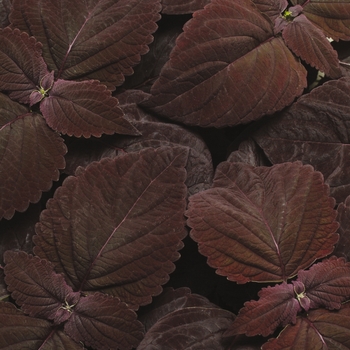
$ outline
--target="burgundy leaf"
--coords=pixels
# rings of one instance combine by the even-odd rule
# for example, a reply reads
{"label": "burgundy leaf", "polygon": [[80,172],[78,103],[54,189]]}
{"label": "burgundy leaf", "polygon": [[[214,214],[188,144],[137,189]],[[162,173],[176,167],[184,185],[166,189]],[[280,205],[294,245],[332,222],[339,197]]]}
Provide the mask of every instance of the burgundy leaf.
{"label": "burgundy leaf", "polygon": [[337,202],[342,202],[350,193],[350,159],[347,155],[350,151],[350,135],[349,131],[350,119],[350,77],[345,77],[334,81],[330,81],[317,88],[302,97],[287,110],[274,119],[266,122],[253,136],[268,158],[273,164],[298,160],[310,164],[324,175],[325,181],[331,188],[331,195],[336,198]]}
{"label": "burgundy leaf", "polygon": [[68,321],[64,325],[65,332],[78,342],[80,341],[87,345],[100,350],[117,349],[130,349],[138,344],[143,337],[143,327],[141,323],[136,320],[137,316],[135,312],[131,310],[123,303],[119,299],[100,293],[95,293],[86,297],[82,297],[72,310],[72,314]]}
{"label": "burgundy leaf", "polygon": [[299,350],[322,349],[350,349],[350,304],[348,303],[343,305],[339,311],[330,311],[323,309],[313,310],[309,312],[307,317],[298,317],[295,325],[288,325],[281,333],[277,339],[271,339],[261,347],[264,350]]}
{"label": "burgundy leaf", "polygon": [[62,169],[65,165],[64,156],[66,149],[62,139],[58,134],[48,127],[41,115],[34,113],[28,113],[27,108],[12,101],[4,95],[0,94],[0,206],[0,216],[9,219],[14,215],[15,210],[20,211],[24,211],[28,208],[29,202],[35,203],[40,199],[42,191],[46,191],[51,188],[53,180],[58,180],[59,176],[58,169]]}
{"label": "burgundy leaf", "polygon": [[9,96],[13,99],[23,103],[29,103],[30,99],[30,94],[37,89],[41,78],[48,73],[45,63],[41,55],[41,44],[36,41],[34,37],[29,37],[27,33],[21,32],[17,29],[12,31],[9,27],[0,31],[0,91],[9,91]]}
{"label": "burgundy leaf", "polygon": [[313,0],[309,1],[301,0],[291,0],[295,4],[300,3],[303,7],[303,12],[307,18],[323,30],[326,35],[338,41],[339,39],[344,40],[350,40],[350,3],[346,1],[324,0]]}
{"label": "burgundy leaf", "polygon": [[348,196],[344,203],[340,203],[337,209],[338,214],[337,216],[337,220],[340,224],[338,231],[340,238],[333,253],[335,255],[339,257],[343,257],[350,261],[350,196]]}
{"label": "burgundy leaf", "polygon": [[163,5],[162,12],[164,14],[171,14],[169,15],[183,14],[192,13],[198,10],[203,8],[206,5],[210,3],[210,0],[162,0],[162,7]]}
{"label": "burgundy leaf", "polygon": [[301,308],[295,296],[293,285],[283,282],[282,284],[271,287],[263,288],[259,293],[259,300],[246,302],[236,318],[225,333],[227,335],[245,334],[248,336],[254,336],[260,334],[265,337],[271,334],[279,326],[285,326],[290,323],[295,324],[297,314],[301,309]]}
{"label": "burgundy leaf", "polygon": [[3,268],[1,268],[0,271],[0,301],[2,301],[8,298],[9,296],[9,292],[7,291],[7,287],[5,283],[4,278],[5,277]]}
{"label": "burgundy leaf", "polygon": [[282,32],[282,35],[287,45],[296,55],[300,57],[306,62],[317,69],[322,71],[328,76],[335,79],[340,77],[342,75],[339,64],[337,53],[332,47],[330,43],[319,28],[315,27],[302,13],[292,21],[288,23]]}
{"label": "burgundy leaf", "polygon": [[23,311],[31,316],[44,318],[53,320],[58,324],[66,320],[71,316],[71,312],[68,308],[69,305],[73,305],[77,303],[80,297],[80,293],[74,293],[71,288],[66,283],[63,276],[55,273],[52,265],[46,260],[42,260],[37,257],[34,257],[23,252],[7,251],[4,255],[5,266],[4,270],[6,275],[5,280],[11,295],[18,305],[20,305]]}
{"label": "burgundy leaf", "polygon": [[151,327],[136,350],[156,350],[160,349],[177,350],[213,349],[220,350],[228,349],[228,343],[231,339],[226,339],[222,336],[224,332],[234,319],[234,315],[228,311],[221,309],[217,307],[213,308],[197,306],[192,306],[171,312],[162,318],[152,327]]}
{"label": "burgundy leaf", "polygon": [[286,0],[253,0],[254,4],[256,5],[260,12],[261,12],[267,15],[271,20],[273,22],[278,18],[288,5],[288,1]]}
{"label": "burgundy leaf", "polygon": [[239,283],[251,281],[276,281],[285,280],[297,274],[300,269],[310,266],[315,260],[331,253],[339,237],[335,232],[338,226],[335,221],[334,200],[329,197],[329,188],[323,182],[322,175],[309,166],[302,166],[300,162],[279,164],[271,167],[254,167],[241,163],[222,162],[217,168],[212,188],[189,197],[188,224],[192,229],[191,236],[199,245],[199,252],[208,257],[208,264],[217,269],[217,273]]}
{"label": "burgundy leaf", "polygon": [[0,28],[4,28],[8,26],[10,24],[8,18],[8,17],[10,13],[11,7],[12,3],[11,5],[12,0],[0,0]]}
{"label": "burgundy leaf", "polygon": [[272,22],[264,15],[248,0],[231,1],[227,0],[213,0],[205,9],[195,12],[194,16],[184,27],[184,33],[178,37],[177,43],[170,56],[170,60],[164,66],[159,78],[151,89],[151,98],[143,104],[154,111],[173,120],[187,124],[205,127],[216,127],[231,126],[252,121],[281,109],[292,102],[296,96],[300,95],[306,85],[306,70],[285,45],[282,38],[273,36]]}
{"label": "burgundy leaf", "polygon": [[14,0],[10,20],[13,26],[34,35],[43,45],[43,56],[50,70],[56,70],[56,78],[69,79],[96,79],[107,85],[110,89],[114,89],[116,85],[122,85],[125,76],[133,73],[132,67],[141,61],[139,56],[148,52],[148,45],[153,39],[151,34],[157,29],[156,22],[160,17],[159,12],[161,8],[160,0],[93,0],[88,2],[81,0],[72,2],[68,0],[51,1],[33,0]]}
{"label": "burgundy leaf", "polygon": [[308,271],[299,271],[298,276],[298,281],[302,282],[305,286],[305,295],[310,301],[310,307],[315,308],[324,307],[331,310],[334,309],[340,309],[342,301],[343,302],[350,299],[350,263],[346,263],[345,259],[333,257],[329,259],[313,265]]}
{"label": "burgundy leaf", "polygon": [[103,133],[108,134],[118,133],[123,134],[139,135],[139,133],[123,116],[123,111],[119,108],[117,99],[111,96],[111,92],[105,86],[96,81],[87,81],[81,82],[67,81],[59,79],[54,84],[49,93],[49,97],[44,98],[40,105],[40,109],[49,126],[55,130],[67,135],[79,137],[81,136],[88,137],[93,136],[100,137]]}
{"label": "burgundy leaf", "polygon": [[34,253],[53,262],[56,271],[65,273],[70,284],[77,290],[88,291],[99,290],[116,296],[136,308],[151,301],[151,296],[161,293],[161,285],[167,282],[168,276],[174,269],[173,261],[179,258],[178,250],[183,246],[181,241],[186,235],[183,214],[186,203],[186,188],[184,184],[186,174],[184,167],[187,161],[188,151],[183,148],[171,148],[163,147],[156,150],[147,149],[138,153],[130,153],[115,159],[104,159],[97,163],[93,163],[84,170],[79,167],[75,177],[70,177],[65,180],[62,187],[56,190],[54,198],[47,203],[47,210],[43,211],[37,229],[37,235],[33,239],[35,244]]}

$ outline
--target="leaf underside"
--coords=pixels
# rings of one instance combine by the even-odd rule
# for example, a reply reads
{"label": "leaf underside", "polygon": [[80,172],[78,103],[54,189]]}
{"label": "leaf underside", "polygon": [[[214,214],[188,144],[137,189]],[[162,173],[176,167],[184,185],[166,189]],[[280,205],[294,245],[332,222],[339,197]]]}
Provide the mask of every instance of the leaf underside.
{"label": "leaf underside", "polygon": [[199,252],[208,257],[208,264],[217,269],[217,273],[239,283],[251,281],[282,281],[296,275],[298,271],[311,265],[315,260],[331,253],[338,238],[336,232],[338,225],[335,221],[334,200],[329,197],[329,189],[323,182],[322,175],[308,166],[302,166],[300,162],[282,164],[270,167],[254,167],[241,163],[222,162],[217,168],[212,188],[189,197],[189,208],[186,213],[191,231],[191,236],[199,245]]}

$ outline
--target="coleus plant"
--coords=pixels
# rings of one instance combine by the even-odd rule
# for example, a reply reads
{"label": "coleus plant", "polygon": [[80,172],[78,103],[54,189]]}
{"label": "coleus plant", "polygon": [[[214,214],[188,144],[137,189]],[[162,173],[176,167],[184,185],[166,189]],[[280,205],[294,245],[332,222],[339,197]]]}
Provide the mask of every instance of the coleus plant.
{"label": "coleus plant", "polygon": [[[348,53],[342,63],[329,40],[350,40],[350,3],[333,1],[233,0],[192,1],[152,0],[102,0],[82,1],[0,0],[0,91],[0,180],[1,254],[4,264],[1,274],[1,299],[12,299],[0,303],[0,349],[82,349],[204,349],[256,349],[307,349],[350,348],[350,294],[349,235],[349,179],[348,132],[350,79],[346,70]],[[255,301],[245,295],[245,305],[231,302],[240,295],[241,285],[248,282],[267,282]],[[319,70],[332,80],[292,102],[306,91],[308,76]],[[185,236],[189,234],[218,275],[213,276]],[[42,192],[50,190],[53,180],[60,180],[53,190],[41,199]],[[194,294],[187,288],[162,290],[165,283],[171,287],[190,286]],[[175,269],[181,247],[183,255]],[[181,276],[181,259],[186,268]],[[226,285],[220,275],[227,277]]]}

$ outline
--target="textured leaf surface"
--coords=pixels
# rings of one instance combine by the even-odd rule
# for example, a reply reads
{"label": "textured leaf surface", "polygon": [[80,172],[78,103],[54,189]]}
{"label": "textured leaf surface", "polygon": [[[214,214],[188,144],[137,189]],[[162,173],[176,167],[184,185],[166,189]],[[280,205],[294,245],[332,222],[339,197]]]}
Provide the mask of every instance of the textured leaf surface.
{"label": "textured leaf surface", "polygon": [[71,313],[67,310],[62,309],[62,306],[76,304],[80,297],[80,293],[74,293],[71,288],[66,283],[63,276],[55,273],[52,265],[46,260],[42,260],[37,257],[34,257],[23,252],[8,251],[4,253],[5,269],[5,281],[12,296],[23,311],[31,316],[54,320],[54,322],[58,324],[64,321],[70,317]]}
{"label": "textured leaf surface", "polygon": [[130,349],[136,346],[141,340],[143,336],[143,327],[141,323],[136,320],[136,313],[128,308],[125,304],[121,302],[116,298],[100,293],[95,293],[82,298],[74,307],[71,318],[65,323],[64,328],[65,332],[78,342],[81,341],[86,345],[94,348],[103,350],[114,349]]}
{"label": "textured leaf surface", "polygon": [[179,37],[167,63],[163,68],[160,76],[151,89],[152,98],[143,105],[164,116],[183,123],[191,125],[222,127],[235,125],[255,120],[266,114],[279,110],[293,101],[295,97],[301,94],[306,84],[306,71],[285,45],[282,39],[273,36],[272,24],[267,17],[260,13],[249,0],[232,1],[226,0],[214,0],[203,10],[197,11],[194,16],[184,27],[184,33]]}
{"label": "textured leaf surface", "polygon": [[273,22],[275,21],[277,17],[279,17],[284,10],[285,10],[288,5],[288,1],[286,0],[253,0],[254,3],[260,11],[268,16],[271,20]]}
{"label": "textured leaf surface", "polygon": [[298,160],[310,164],[324,175],[325,181],[330,187],[332,196],[336,198],[337,202],[342,202],[350,193],[350,159],[348,155],[350,151],[350,102],[349,98],[350,90],[350,78],[346,77],[335,81],[328,82],[302,97],[287,110],[274,119],[268,121],[254,134],[254,138],[273,164]]}
{"label": "textured leaf surface", "polygon": [[297,322],[294,326],[288,325],[282,332],[278,338],[269,340],[262,348],[264,350],[299,350],[322,349],[329,349],[333,350],[342,349],[350,349],[350,304],[348,303],[343,305],[342,309],[336,312],[323,309],[314,310],[310,311],[307,318],[301,317],[297,317]]}
{"label": "textured leaf surface", "polygon": [[339,61],[337,53],[333,48],[321,30],[312,24],[305,15],[302,14],[298,16],[284,28],[282,35],[287,45],[296,55],[300,57],[310,65],[323,72],[328,76],[335,79],[340,77],[342,74],[339,65]]}
{"label": "textured leaf surface", "polygon": [[310,266],[315,260],[331,253],[339,237],[335,232],[338,226],[335,221],[334,200],[328,197],[329,189],[323,182],[322,175],[308,166],[303,166],[299,163],[288,163],[267,167],[254,167],[241,163],[222,162],[217,168],[212,188],[190,197],[189,208],[187,212],[188,224],[192,229],[191,236],[199,245],[199,252],[208,257],[208,264],[217,269],[217,273],[228,277],[228,279],[242,283],[249,281],[276,281],[285,280],[297,274],[298,270]]}
{"label": "textured leaf surface", "polygon": [[11,98],[23,103],[29,103],[29,98],[32,91],[36,90],[42,77],[48,73],[46,65],[41,55],[41,44],[36,41],[34,37],[29,37],[27,33],[21,32],[17,29],[13,30],[7,28],[0,31],[0,90],[8,92]]}
{"label": "textured leaf surface", "polygon": [[51,188],[53,180],[58,180],[59,176],[59,169],[64,168],[65,162],[63,157],[66,152],[66,148],[61,137],[49,128],[41,115],[34,113],[28,113],[28,110],[24,106],[14,102],[4,95],[0,94],[0,213],[0,217],[11,218],[16,210],[20,211],[24,211],[28,208],[29,202],[36,202],[40,199],[42,191],[46,191]]}
{"label": "textured leaf surface", "polygon": [[218,308],[201,307],[194,306],[186,308],[180,309],[172,312],[160,319],[146,334],[144,338],[136,350],[156,350],[160,349],[179,350],[190,350],[213,349],[222,350],[227,349],[228,343],[222,336],[223,333],[234,319],[234,315],[228,311]]}
{"label": "textured leaf surface", "polygon": [[70,283],[76,290],[89,291],[99,290],[119,297],[123,301],[135,306],[150,303],[152,295],[161,293],[161,287],[168,279],[168,274],[174,270],[173,262],[179,257],[178,250],[183,246],[181,241],[186,235],[183,214],[186,203],[186,188],[184,184],[186,174],[184,168],[187,161],[188,151],[183,148],[165,148],[150,149],[136,153],[131,153],[115,159],[105,159],[77,172],[77,176],[66,179],[62,187],[56,190],[54,198],[49,201],[37,227],[37,235],[33,238],[36,245],[34,253],[53,262],[56,271],[65,273]]}
{"label": "textured leaf surface", "polygon": [[8,26],[9,24],[8,16],[9,16],[11,8],[11,4],[12,0],[1,0],[0,3],[0,28],[4,28]]}
{"label": "textured leaf surface", "polygon": [[301,309],[300,305],[295,297],[293,286],[284,282],[282,284],[272,287],[263,288],[259,293],[259,300],[246,302],[234,321],[225,334],[228,335],[245,334],[249,336],[254,336],[260,334],[265,337],[271,334],[279,326],[285,326],[290,323],[295,323],[297,314]]}
{"label": "textured leaf surface", "polygon": [[172,15],[177,14],[181,14],[192,13],[197,10],[201,9],[211,1],[209,0],[162,0],[162,7],[163,5],[162,12],[164,14],[170,14]]}
{"label": "textured leaf surface", "polygon": [[350,299],[350,263],[346,263],[345,259],[333,257],[312,266],[308,271],[300,271],[298,274],[298,281],[301,281],[305,286],[306,297],[310,300],[310,308],[317,308],[324,307],[331,310],[334,309],[340,309],[342,301],[343,302]]}
{"label": "textured leaf surface", "polygon": [[340,226],[338,230],[340,237],[333,254],[339,257],[344,257],[348,261],[350,261],[350,196],[348,196],[344,203],[340,203],[337,209],[338,214],[337,217],[337,221],[339,222]]}
{"label": "textured leaf surface", "polygon": [[332,0],[313,0],[309,1],[301,0],[292,0],[292,3],[297,4],[297,3],[303,5],[303,12],[307,17],[324,31],[326,35],[336,40],[350,40],[350,3],[346,1]]}
{"label": "textured leaf surface", "polygon": [[152,34],[157,28],[155,22],[160,19],[159,12],[161,8],[159,0],[94,0],[87,2],[82,0],[78,0],[73,3],[68,0],[52,1],[32,0],[13,0],[14,9],[11,14],[10,19],[13,26],[27,32],[43,44],[43,56],[50,70],[56,70],[56,78],[69,79],[96,79],[107,85],[112,89],[124,82],[124,75],[129,75],[133,73],[132,67],[140,61],[140,56],[148,51],[148,44],[152,42]]}
{"label": "textured leaf surface", "polygon": [[93,136],[100,137],[103,133],[108,134],[118,133],[123,134],[139,135],[138,131],[123,117],[123,113],[118,104],[118,100],[112,96],[105,86],[96,81],[87,81],[81,82],[67,81],[59,79],[54,84],[52,88],[49,92],[49,96],[43,99],[40,105],[40,109],[49,126],[55,130],[68,135],[78,137],[82,136],[87,137]]}

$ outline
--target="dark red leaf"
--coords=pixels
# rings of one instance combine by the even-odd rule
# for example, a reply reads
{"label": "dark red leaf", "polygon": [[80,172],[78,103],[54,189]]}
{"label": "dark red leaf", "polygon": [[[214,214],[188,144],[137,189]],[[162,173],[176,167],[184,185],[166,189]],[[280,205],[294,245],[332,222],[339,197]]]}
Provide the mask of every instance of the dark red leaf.
{"label": "dark red leaf", "polygon": [[30,350],[82,350],[82,345],[75,342],[61,331],[52,329],[52,323],[42,319],[29,317],[25,315],[11,303],[1,302],[0,305],[0,349],[23,350],[23,349]]}
{"label": "dark red leaf", "polygon": [[344,203],[340,203],[337,209],[338,214],[337,216],[337,220],[340,224],[338,231],[340,238],[333,253],[335,255],[339,257],[343,257],[350,261],[350,196],[348,196]]}
{"label": "dark red leaf", "polygon": [[306,70],[285,45],[281,37],[274,37],[272,23],[248,0],[231,1],[227,0],[213,0],[205,9],[195,12],[193,17],[184,27],[184,33],[178,37],[176,45],[171,54],[170,59],[163,68],[159,78],[151,89],[152,98],[142,104],[154,111],[173,120],[191,125],[221,127],[246,123],[281,109],[292,102],[296,96],[300,95],[306,85]]}
{"label": "dark red leaf", "polygon": [[278,18],[288,5],[288,1],[286,0],[253,0],[259,10],[260,11],[268,16],[271,20],[273,22]]}
{"label": "dark red leaf", "polygon": [[72,310],[71,316],[64,326],[65,332],[78,342],[80,341],[87,345],[99,350],[118,349],[124,350],[136,347],[143,337],[143,327],[141,323],[136,320],[137,316],[135,312],[131,310],[123,303],[119,299],[100,293],[95,293],[86,297],[82,297]]}
{"label": "dark red leaf", "polygon": [[63,276],[55,273],[52,265],[46,260],[42,260],[37,257],[34,257],[23,252],[8,251],[4,253],[5,269],[5,281],[13,298],[23,311],[31,316],[43,318],[52,320],[58,324],[65,321],[71,316],[71,312],[68,308],[68,305],[73,305],[77,303],[80,297],[80,293],[74,293],[71,288],[66,283]]}
{"label": "dark red leaf", "polygon": [[310,308],[317,308],[324,307],[331,310],[334,309],[340,309],[342,301],[343,302],[350,299],[350,263],[346,263],[345,259],[332,257],[319,263],[315,264],[307,271],[299,271],[298,276],[298,280],[304,284],[305,288],[305,295],[310,301]]}
{"label": "dark red leaf", "polygon": [[344,40],[350,40],[350,3],[346,1],[324,0],[314,0],[310,1],[300,0],[291,0],[295,4],[300,3],[303,7],[303,12],[309,20],[314,23],[324,31],[326,35],[338,41],[339,39]]}
{"label": "dark red leaf", "polygon": [[8,26],[10,24],[8,18],[8,17],[10,13],[11,7],[12,3],[11,5],[12,0],[0,0],[0,28],[4,28]]}
{"label": "dark red leaf", "polygon": [[337,52],[332,47],[330,43],[324,35],[322,31],[311,23],[302,13],[293,20],[294,21],[288,23],[282,32],[282,35],[287,45],[296,55],[300,57],[306,62],[317,69],[322,71],[328,76],[335,79],[341,77],[341,72]]}
{"label": "dark red leaf", "polygon": [[281,333],[277,339],[270,339],[267,343],[262,346],[262,350],[299,350],[322,349],[350,349],[350,303],[345,303],[339,311],[330,311],[323,309],[313,310],[309,312],[307,317],[298,317],[296,325],[288,325]]}
{"label": "dark red leaf", "polygon": [[350,135],[348,126],[350,122],[350,77],[345,77],[334,81],[330,81],[317,88],[302,97],[287,110],[275,118],[265,123],[253,136],[268,158],[273,164],[298,160],[311,165],[323,174],[325,181],[330,187],[332,196],[336,198],[337,202],[342,202],[350,193],[350,159],[347,155],[350,151]]}
{"label": "dark red leaf", "polygon": [[148,45],[153,39],[151,34],[157,29],[156,22],[160,17],[159,12],[161,8],[160,0],[93,0],[88,2],[81,0],[74,1],[66,0],[52,1],[30,0],[14,0],[10,20],[13,26],[29,33],[43,44],[43,56],[50,70],[56,71],[56,78],[69,79],[96,79],[107,85],[110,89],[114,89],[116,85],[122,85],[125,76],[133,73],[132,67],[141,61],[139,56],[148,52]]}
{"label": "dark red leaf", "polygon": [[118,133],[132,135],[138,135],[139,133],[123,116],[123,111],[119,108],[117,99],[111,96],[111,92],[105,86],[96,81],[85,81],[81,82],[71,81],[67,81],[59,79],[54,84],[47,97],[40,103],[40,109],[49,126],[55,130],[67,135],[79,137],[81,136],[88,137],[93,136],[100,137],[103,133],[108,134]]}
{"label": "dark red leaf", "polygon": [[282,164],[269,167],[254,167],[241,163],[222,162],[217,168],[212,188],[189,197],[188,224],[192,229],[191,236],[199,245],[199,252],[208,257],[208,264],[217,269],[217,273],[239,283],[251,281],[281,281],[296,275],[298,271],[311,265],[315,260],[331,253],[338,238],[337,230],[338,226],[335,220],[334,200],[329,197],[329,188],[323,182],[322,175],[309,166],[302,166],[299,162]]}
{"label": "dark red leaf", "polygon": [[297,314],[301,309],[301,308],[295,296],[293,285],[283,282],[282,284],[271,287],[263,288],[259,293],[259,300],[246,302],[234,321],[225,333],[228,336],[240,334],[245,334],[249,336],[261,335],[265,337],[273,333],[278,326],[285,326],[290,323],[295,324]]}
{"label": "dark red leaf", "polygon": [[66,150],[63,140],[58,134],[48,127],[41,115],[34,113],[29,113],[27,108],[10,100],[7,96],[0,94],[0,206],[0,216],[9,219],[14,215],[15,210],[20,211],[24,211],[28,208],[29,202],[35,203],[40,199],[42,191],[46,191],[51,188],[53,180],[58,180],[59,176],[59,170],[65,167],[64,155]]}
{"label": "dark red leaf", "polygon": [[192,13],[197,10],[201,9],[211,1],[209,0],[162,0],[162,7],[163,5],[162,12],[164,14],[169,14],[173,15],[180,14]]}
{"label": "dark red leaf", "polygon": [[37,235],[33,239],[35,244],[34,253],[53,262],[56,271],[65,273],[69,282],[76,290],[89,291],[102,291],[116,296],[136,308],[151,301],[151,296],[159,294],[162,290],[161,285],[167,282],[168,276],[174,269],[173,261],[177,260],[179,256],[178,250],[183,246],[181,240],[187,235],[183,214],[186,204],[186,188],[184,184],[186,173],[184,167],[187,162],[188,152],[185,148],[171,148],[164,147],[156,149],[147,149],[138,153],[130,153],[115,159],[104,159],[97,163],[93,163],[84,170],[80,167],[75,177],[70,177],[65,180],[62,187],[56,190],[54,198],[47,203],[47,210],[43,211],[37,229]]}
{"label": "dark red leaf", "polygon": [[46,65],[41,55],[41,49],[42,45],[33,37],[29,37],[27,33],[21,32],[17,29],[12,31],[9,27],[0,31],[0,90],[9,92],[9,96],[13,99],[23,103],[29,103],[31,93],[37,89],[41,78],[48,73]]}
{"label": "dark red leaf", "polygon": [[195,306],[191,306],[176,310],[161,318],[147,333],[137,349],[140,350],[157,350],[161,349],[176,350],[212,349],[221,350],[227,349],[230,339],[226,339],[222,336],[224,332],[234,319],[234,315],[228,311],[216,307],[214,308]]}

